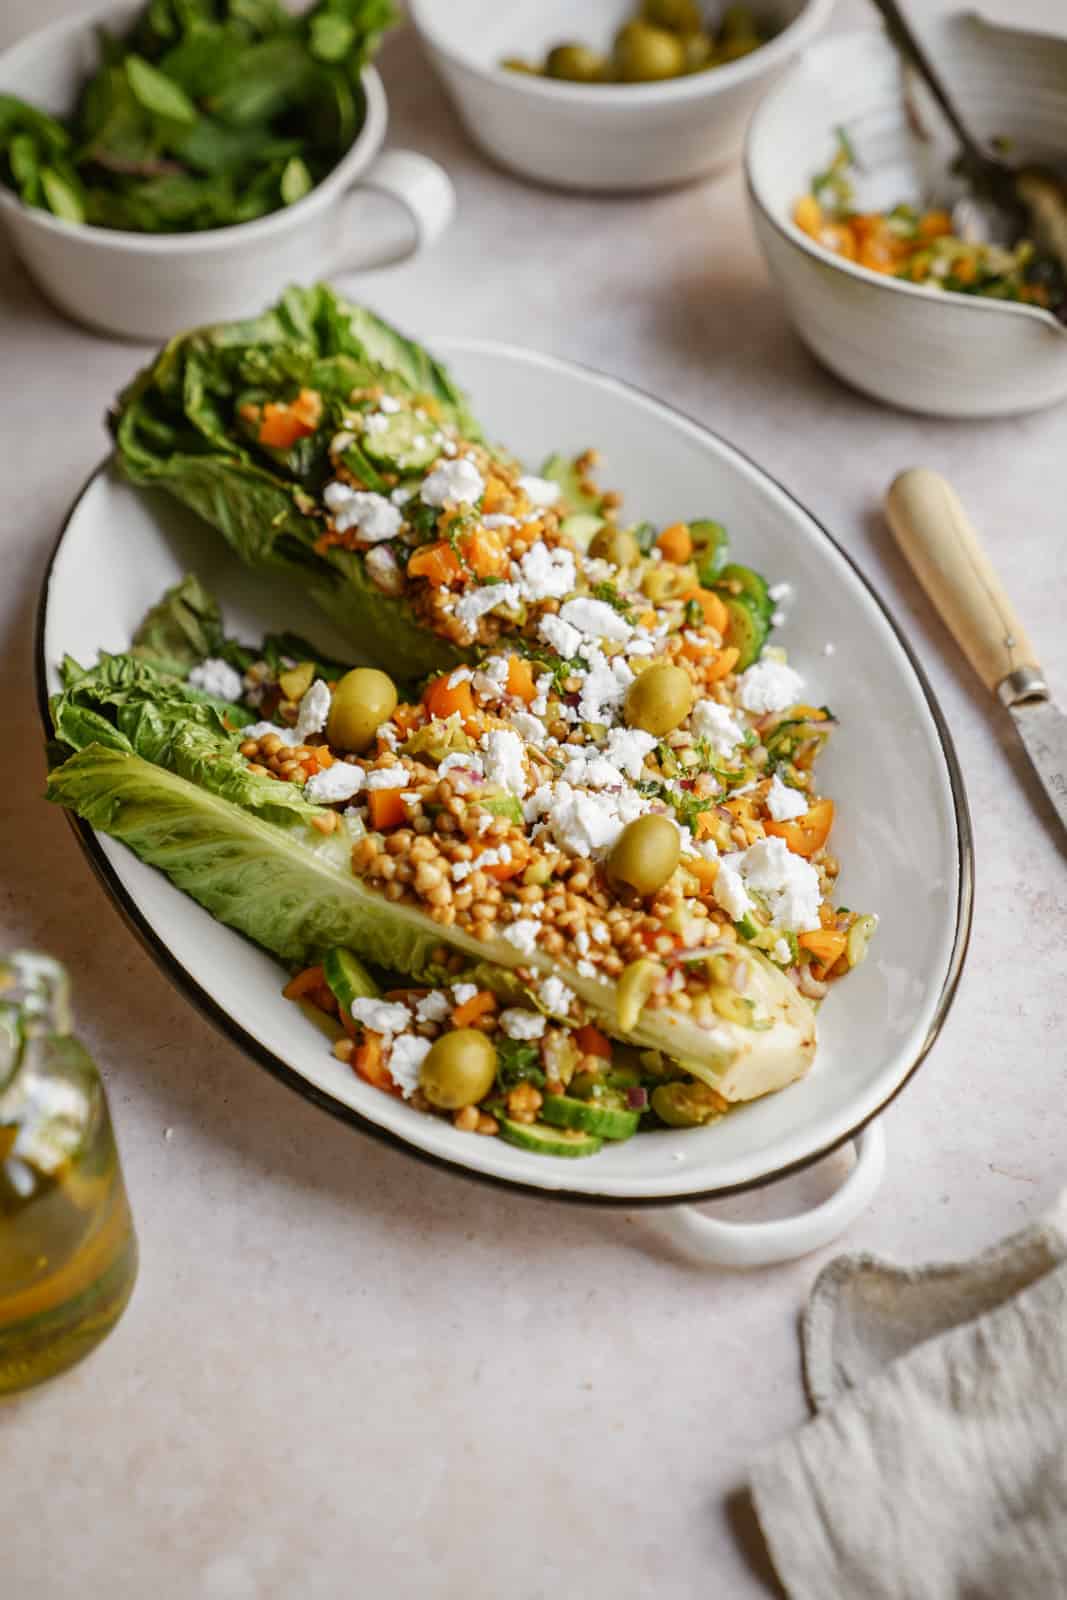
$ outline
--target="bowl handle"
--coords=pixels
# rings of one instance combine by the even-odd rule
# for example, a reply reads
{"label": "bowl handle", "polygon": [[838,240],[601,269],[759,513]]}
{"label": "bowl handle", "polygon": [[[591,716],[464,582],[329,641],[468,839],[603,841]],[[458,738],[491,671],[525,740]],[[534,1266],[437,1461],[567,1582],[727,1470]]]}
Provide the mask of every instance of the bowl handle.
{"label": "bowl handle", "polygon": [[371,167],[353,184],[346,197],[350,201],[366,188],[377,191],[397,201],[408,214],[414,230],[414,242],[397,250],[390,250],[384,258],[367,258],[365,237],[346,228],[345,242],[330,264],[330,272],[381,267],[404,260],[433,244],[453,220],[456,208],[456,193],[448,173],[435,161],[419,153],[403,149],[392,149],[380,154]]}
{"label": "bowl handle", "polygon": [[691,1205],[646,1213],[642,1220],[671,1245],[697,1264],[718,1267],[746,1268],[768,1266],[797,1259],[828,1244],[849,1227],[871,1202],[882,1181],[885,1167],[885,1140],[881,1122],[872,1123],[855,1138],[856,1160],[841,1187],[826,1201],[800,1216],[760,1223],[739,1223],[710,1218]]}

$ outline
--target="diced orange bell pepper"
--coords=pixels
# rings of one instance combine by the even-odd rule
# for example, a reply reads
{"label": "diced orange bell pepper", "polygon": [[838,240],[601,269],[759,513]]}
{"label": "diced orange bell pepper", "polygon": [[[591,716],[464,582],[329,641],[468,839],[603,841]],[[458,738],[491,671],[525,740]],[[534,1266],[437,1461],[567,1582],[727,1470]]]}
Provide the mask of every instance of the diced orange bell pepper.
{"label": "diced orange bell pepper", "polygon": [[714,629],[721,637],[725,635],[729,619],[729,615],[721,598],[712,591],[698,587],[689,591],[683,598],[687,601],[696,600],[702,608],[705,623]]}
{"label": "diced orange bell pepper", "polygon": [[[509,860],[495,863],[483,868],[487,875],[500,882],[510,880],[524,871],[529,859],[527,851],[514,843],[510,843],[511,855]],[[473,865],[478,866],[477,859]]]}
{"label": "diced orange bell pepper", "polygon": [[925,240],[929,240],[939,237],[951,235],[953,228],[952,216],[947,210],[933,210],[924,214],[920,219],[918,227],[919,236]]}
{"label": "diced orange bell pepper", "polygon": [[462,555],[468,567],[480,578],[503,576],[508,570],[508,556],[503,541],[495,530],[478,527],[460,538],[459,543]]}
{"label": "diced orange bell pepper", "polygon": [[818,243],[850,260],[855,260],[857,255],[857,241],[850,227],[844,223],[831,223],[823,225],[817,236]]}
{"label": "diced orange bell pepper", "polygon": [[818,237],[824,222],[821,206],[813,195],[808,194],[801,197],[794,205],[793,220],[800,229],[813,237]]}
{"label": "diced orange bell pepper", "polygon": [[322,401],[317,392],[303,389],[292,403],[267,402],[263,408],[258,435],[259,442],[268,447],[282,450],[289,449],[299,439],[315,432],[322,415]]}
{"label": "diced orange bell pepper", "polygon": [[736,665],[740,653],[737,647],[729,646],[717,651],[709,664],[705,667],[705,677],[708,682],[718,681],[730,673]]}
{"label": "diced orange bell pepper", "polygon": [[397,1094],[396,1085],[384,1062],[380,1035],[369,1031],[365,1036],[364,1041],[355,1051],[352,1058],[352,1064],[357,1074],[374,1087],[390,1094]]}
{"label": "diced orange bell pepper", "polygon": [[814,855],[825,843],[830,833],[834,818],[834,802],[827,798],[818,801],[802,816],[793,821],[777,822],[769,818],[764,821],[766,833],[782,838],[794,853],[806,857]]}
{"label": "diced orange bell pepper", "polygon": [[399,789],[377,789],[369,791],[369,815],[372,828],[376,830],[385,830],[401,825],[406,819],[406,809]]}
{"label": "diced orange bell pepper", "polygon": [[288,999],[295,1000],[305,996],[325,983],[324,971],[322,965],[315,965],[304,969],[293,977],[283,990],[283,996]]}
{"label": "diced orange bell pepper", "polygon": [[684,870],[697,879],[702,895],[709,893],[713,889],[718,870],[718,860],[707,860],[699,856],[687,857],[685,859]]}
{"label": "diced orange bell pepper", "polygon": [[412,554],[407,564],[407,574],[412,577],[424,577],[433,587],[443,587],[458,581],[462,574],[462,567],[457,553],[446,540],[420,547]]}
{"label": "diced orange bell pepper", "polygon": [[610,1060],[612,1056],[612,1047],[610,1039],[600,1030],[592,1024],[586,1024],[575,1031],[574,1038],[576,1044],[583,1054],[595,1056],[602,1059]]}
{"label": "diced orange bell pepper", "polygon": [[534,699],[536,694],[534,675],[529,659],[512,653],[508,659],[507,692],[528,703]]}
{"label": "diced orange bell pepper", "polygon": [[475,716],[475,708],[469,680],[465,679],[450,687],[451,673],[445,673],[433,680],[424,692],[423,702],[431,717],[444,720],[456,713],[463,722]]}
{"label": "diced orange bell pepper", "polygon": [[320,393],[303,387],[297,397],[290,405],[289,409],[294,417],[307,426],[309,431],[314,431],[321,421],[323,410],[323,403]]}
{"label": "diced orange bell pepper", "polygon": [[688,525],[680,522],[671,525],[661,531],[656,543],[665,560],[681,565],[690,560],[693,550],[693,544]]}
{"label": "diced orange bell pepper", "polygon": [[807,950],[816,958],[813,964],[814,975],[820,979],[831,969],[844,953],[847,945],[847,935],[843,932],[823,928],[798,935],[798,943],[800,947]]}
{"label": "diced orange bell pepper", "polygon": [[496,1010],[497,1006],[496,996],[490,991],[484,990],[477,993],[452,1011],[451,1020],[454,1028],[465,1028]]}

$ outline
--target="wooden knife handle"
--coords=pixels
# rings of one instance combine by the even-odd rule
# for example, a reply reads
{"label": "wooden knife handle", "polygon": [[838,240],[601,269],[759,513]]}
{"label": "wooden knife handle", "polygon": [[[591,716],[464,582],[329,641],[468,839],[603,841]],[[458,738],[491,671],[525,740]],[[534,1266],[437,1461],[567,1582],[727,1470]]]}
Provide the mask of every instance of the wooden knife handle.
{"label": "wooden knife handle", "polygon": [[1017,694],[1031,676],[1040,682],[1041,671],[1035,651],[952,486],[938,474],[926,468],[912,468],[896,476],[885,499],[889,523],[898,544],[926,592],[982,681],[1008,703],[1040,694],[1045,685],[1036,682]]}

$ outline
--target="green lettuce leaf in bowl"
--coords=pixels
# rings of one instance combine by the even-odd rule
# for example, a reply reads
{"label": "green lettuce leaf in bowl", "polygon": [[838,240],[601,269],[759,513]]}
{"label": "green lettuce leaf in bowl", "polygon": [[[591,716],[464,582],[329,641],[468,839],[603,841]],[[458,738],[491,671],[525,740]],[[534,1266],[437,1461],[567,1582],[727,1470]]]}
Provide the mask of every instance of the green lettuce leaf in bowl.
{"label": "green lettuce leaf in bowl", "polygon": [[[420,625],[406,599],[384,593],[369,580],[362,554],[338,547],[316,549],[324,527],[318,499],[332,472],[328,448],[352,392],[374,386],[405,401],[424,396],[470,440],[482,440],[481,428],[446,369],[424,350],[371,312],[347,302],[326,285],[289,289],[276,307],[253,319],[194,331],[173,339],[120,396],[111,419],[120,469],[134,484],[164,488],[208,522],[249,566],[285,574],[314,599],[365,658],[386,660],[397,677],[414,679],[455,665],[469,654]],[[305,387],[323,397],[322,425],[284,451],[261,447],[241,419],[240,407],[295,393]]]}

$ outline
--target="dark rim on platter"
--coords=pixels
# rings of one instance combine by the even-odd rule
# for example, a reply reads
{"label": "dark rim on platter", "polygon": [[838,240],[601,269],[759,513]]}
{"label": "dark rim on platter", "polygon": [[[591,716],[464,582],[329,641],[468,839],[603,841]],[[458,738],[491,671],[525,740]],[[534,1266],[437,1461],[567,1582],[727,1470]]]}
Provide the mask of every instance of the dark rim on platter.
{"label": "dark rim on platter", "polygon": [[[563,371],[578,371],[624,393],[637,394],[689,425],[757,472],[804,514],[863,586],[894,635],[916,677],[935,727],[949,779],[956,830],[958,873],[956,915],[953,944],[935,1011],[923,1043],[897,1084],[875,1108],[840,1135],[801,1157],[743,1182],[664,1196],[633,1196],[591,1193],[565,1187],[548,1187],[473,1169],[459,1157],[441,1156],[418,1147],[320,1089],[235,1022],[170,951],[122,883],[91,826],[70,812],[67,817],[92,867],[126,921],[166,976],[214,1026],[282,1083],[338,1119],[392,1147],[437,1168],[480,1182],[547,1200],[560,1200],[625,1210],[702,1203],[758,1189],[806,1169],[848,1143],[889,1106],[923,1063],[944,1025],[960,979],[970,937],[973,907],[973,835],[962,775],[948,728],[925,672],[896,622],[856,563],[822,523],[791,492],[746,453],[701,422],[649,392],[585,364],[494,342],[452,338],[446,342],[453,347],[529,357]],[[110,465],[106,459],[90,474],[70,505],[49,557],[38,603],[35,634],[35,675],[39,710],[47,739],[52,737],[44,637],[52,573],[74,514],[91,485]]]}

